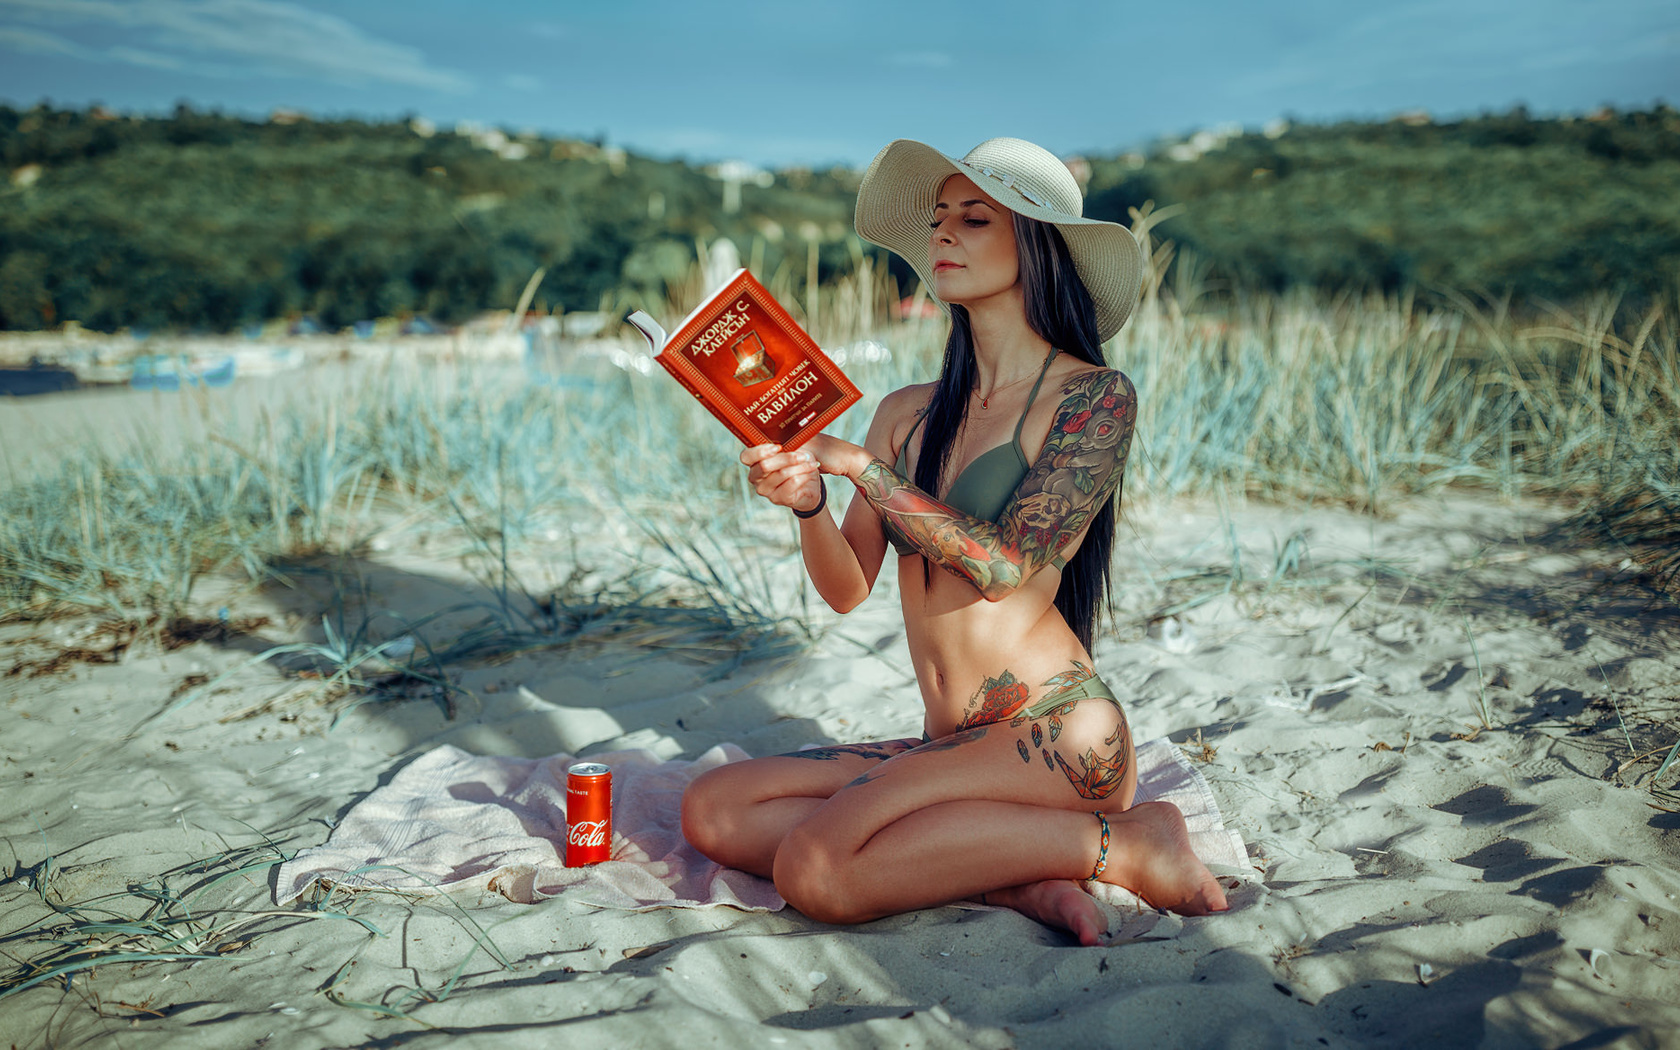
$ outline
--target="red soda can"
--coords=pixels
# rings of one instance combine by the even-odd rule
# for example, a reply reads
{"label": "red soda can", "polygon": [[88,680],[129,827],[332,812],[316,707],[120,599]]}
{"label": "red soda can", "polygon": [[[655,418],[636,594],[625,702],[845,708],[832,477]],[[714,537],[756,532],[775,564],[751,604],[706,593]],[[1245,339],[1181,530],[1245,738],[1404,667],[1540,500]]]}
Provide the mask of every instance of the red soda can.
{"label": "red soda can", "polygon": [[591,865],[610,859],[612,830],[611,825],[611,772],[608,766],[598,763],[580,763],[569,766],[567,780],[567,840],[565,862],[567,867]]}

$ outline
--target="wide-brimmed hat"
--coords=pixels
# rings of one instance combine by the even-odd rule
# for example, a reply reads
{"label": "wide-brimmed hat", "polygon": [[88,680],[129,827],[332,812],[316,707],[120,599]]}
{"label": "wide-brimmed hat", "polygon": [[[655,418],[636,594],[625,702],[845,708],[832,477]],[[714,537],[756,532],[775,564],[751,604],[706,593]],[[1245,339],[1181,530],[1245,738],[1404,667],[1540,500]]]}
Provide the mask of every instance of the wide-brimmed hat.
{"label": "wide-brimmed hat", "polygon": [[1137,302],[1143,273],[1143,254],[1131,231],[1116,223],[1083,217],[1083,200],[1077,182],[1062,160],[1036,144],[1013,138],[990,138],[958,161],[925,144],[907,139],[894,140],[877,154],[860,183],[854,226],[860,236],[898,254],[911,264],[931,296],[934,286],[929,257],[929,223],[943,183],[953,174],[967,175],[990,199],[1012,212],[1057,226],[1066,242],[1078,273],[1095,304],[1099,339],[1106,341],[1120,330]]}

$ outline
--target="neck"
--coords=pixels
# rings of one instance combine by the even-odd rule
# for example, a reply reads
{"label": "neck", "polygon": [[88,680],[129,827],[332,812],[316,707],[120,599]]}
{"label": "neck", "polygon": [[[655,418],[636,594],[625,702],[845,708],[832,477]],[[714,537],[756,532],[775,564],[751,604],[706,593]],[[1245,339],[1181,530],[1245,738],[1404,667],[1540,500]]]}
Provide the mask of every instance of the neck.
{"label": "neck", "polygon": [[973,340],[979,390],[987,392],[1041,366],[1051,349],[1050,343],[1038,335],[1027,323],[1021,289],[1018,284],[1003,292],[986,299],[966,303]]}

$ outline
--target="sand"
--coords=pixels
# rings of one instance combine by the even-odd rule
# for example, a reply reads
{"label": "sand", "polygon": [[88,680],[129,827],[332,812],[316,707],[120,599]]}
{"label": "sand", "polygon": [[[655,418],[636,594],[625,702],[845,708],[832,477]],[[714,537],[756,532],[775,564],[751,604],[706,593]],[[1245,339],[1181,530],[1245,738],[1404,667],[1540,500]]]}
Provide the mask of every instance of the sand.
{"label": "sand", "polygon": [[[1581,549],[1556,529],[1567,508],[1475,493],[1413,499],[1377,519],[1336,509],[1174,504],[1132,509],[1116,561],[1121,621],[1096,647],[1098,669],[1126,700],[1138,740],[1167,736],[1191,752],[1250,849],[1258,881],[1230,914],[1163,923],[1156,935],[1088,949],[1013,913],[944,907],[840,929],[789,912],[595,910],[560,897],[528,906],[479,892],[420,899],[364,894],[319,911],[271,906],[275,854],[321,843],[348,807],[416,755],[445,742],[478,753],[537,757],[573,747],[567,723],[524,702],[519,686],[559,703],[606,710],[625,731],[593,748],[645,747],[678,759],[729,741],[758,756],[811,744],[909,735],[920,713],[890,579],[853,615],[819,618],[820,641],[794,662],[719,670],[656,647],[604,643],[456,668],[472,696],[453,715],[427,696],[344,709],[317,696],[319,684],[248,660],[270,644],[320,638],[315,600],[287,590],[206,592],[206,613],[225,601],[234,629],[171,648],[143,641],[94,664],[60,654],[107,646],[85,621],[0,625],[0,948],[14,961],[39,955],[55,922],[43,902],[141,915],[143,885],[189,890],[209,880],[191,865],[235,850],[248,871],[204,888],[192,907],[213,926],[259,916],[195,946],[203,960],[113,962],[0,999],[0,1045],[37,1046],[440,1046],[449,1040],[579,1046],[1680,1046],[1680,811],[1650,781],[1680,729],[1680,613],[1640,589],[1615,551]],[[475,589],[456,559],[435,550],[388,550],[363,563],[376,603],[414,615]],[[227,672],[213,693],[162,714],[187,687]]]}

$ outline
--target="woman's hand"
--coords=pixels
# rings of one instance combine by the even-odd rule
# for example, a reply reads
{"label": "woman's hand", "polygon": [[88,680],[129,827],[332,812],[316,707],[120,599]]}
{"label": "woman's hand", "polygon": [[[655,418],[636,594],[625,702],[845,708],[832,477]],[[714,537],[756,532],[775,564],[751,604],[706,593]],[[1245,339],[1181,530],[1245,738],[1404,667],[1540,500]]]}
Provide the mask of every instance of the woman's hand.
{"label": "woman's hand", "polygon": [[741,462],[748,467],[747,479],[757,493],[777,505],[810,512],[820,504],[822,483],[817,458],[805,450],[790,452],[773,443],[746,448],[740,455]]}
{"label": "woman's hand", "polygon": [[790,452],[773,443],[746,448],[741,455],[741,462],[749,468],[747,478],[757,493],[777,505],[804,511],[814,510],[821,501],[821,474],[855,477],[873,458],[864,448],[819,433],[798,450]]}
{"label": "woman's hand", "polygon": [[812,453],[822,473],[845,477],[853,481],[874,458],[868,450],[860,446],[823,434],[818,434],[808,440],[800,451]]}

